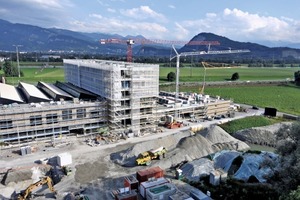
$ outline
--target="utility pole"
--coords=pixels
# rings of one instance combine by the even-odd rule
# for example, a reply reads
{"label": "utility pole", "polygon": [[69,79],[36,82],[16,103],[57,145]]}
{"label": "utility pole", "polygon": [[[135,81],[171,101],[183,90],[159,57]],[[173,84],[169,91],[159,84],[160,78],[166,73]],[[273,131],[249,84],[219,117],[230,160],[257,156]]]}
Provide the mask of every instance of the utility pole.
{"label": "utility pole", "polygon": [[21,47],[23,45],[12,45],[16,47],[16,52],[17,60],[18,74],[19,79],[20,77],[20,69],[19,60],[19,56],[18,47]]}

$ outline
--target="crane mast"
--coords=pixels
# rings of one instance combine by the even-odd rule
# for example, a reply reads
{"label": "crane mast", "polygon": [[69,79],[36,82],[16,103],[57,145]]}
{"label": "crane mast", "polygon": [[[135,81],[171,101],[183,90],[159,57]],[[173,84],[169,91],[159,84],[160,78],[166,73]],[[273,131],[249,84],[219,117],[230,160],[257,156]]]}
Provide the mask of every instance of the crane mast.
{"label": "crane mast", "polygon": [[[186,52],[178,53],[175,48],[174,45],[172,46],[176,54],[176,56],[171,57],[170,60],[176,58],[176,80],[175,99],[175,106],[174,104],[175,110],[175,115],[174,117],[176,118],[180,117],[178,115],[178,111],[176,108],[176,104],[178,100],[179,88],[179,75],[180,57],[183,56],[188,56],[207,55],[211,55],[224,54],[243,53],[247,53],[251,51],[246,49],[234,50],[230,50],[232,49],[226,50],[220,50],[214,51],[210,50],[210,46],[209,45],[208,51],[202,51],[190,52]],[[205,68],[205,72],[206,74],[206,70]],[[204,88],[203,89],[204,91]]]}

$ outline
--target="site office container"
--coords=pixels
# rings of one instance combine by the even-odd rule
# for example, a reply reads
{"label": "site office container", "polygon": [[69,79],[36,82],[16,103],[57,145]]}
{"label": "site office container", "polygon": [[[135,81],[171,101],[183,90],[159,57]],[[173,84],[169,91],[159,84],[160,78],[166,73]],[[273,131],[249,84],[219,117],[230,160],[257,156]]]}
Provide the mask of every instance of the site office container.
{"label": "site office container", "polygon": [[124,187],[128,187],[132,190],[138,190],[139,183],[137,179],[133,176],[126,176],[128,177],[124,177]]}
{"label": "site office container", "polygon": [[134,191],[129,192],[131,193],[122,194],[118,194],[115,196],[115,200],[138,200],[138,194]]}
{"label": "site office container", "polygon": [[165,183],[151,188],[148,188],[146,191],[146,199],[149,200],[168,200],[170,195],[174,194],[176,193],[176,189],[175,185],[169,183]]}
{"label": "site office container", "polygon": [[143,198],[146,198],[147,189],[153,188],[153,187],[168,183],[170,182],[166,179],[167,178],[161,177],[156,179],[155,179],[148,181],[147,181],[140,183],[139,190],[140,193]]}
{"label": "site office container", "polygon": [[156,167],[154,167],[143,170],[137,171],[136,176],[139,183],[140,185],[143,182],[147,181],[154,178],[160,178],[164,176],[164,171],[158,166]]}
{"label": "site office container", "polygon": [[112,191],[112,195],[113,195],[115,200],[138,200],[138,195],[136,191],[132,190],[131,191],[129,187],[124,187],[126,188],[119,188],[118,190],[114,190]]}

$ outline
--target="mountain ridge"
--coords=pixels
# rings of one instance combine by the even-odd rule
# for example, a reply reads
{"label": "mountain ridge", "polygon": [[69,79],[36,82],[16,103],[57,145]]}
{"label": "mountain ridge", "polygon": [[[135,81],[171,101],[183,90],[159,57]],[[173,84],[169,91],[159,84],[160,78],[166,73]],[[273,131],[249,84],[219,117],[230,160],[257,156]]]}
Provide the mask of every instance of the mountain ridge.
{"label": "mountain ridge", "polygon": [[[15,45],[22,45],[19,50],[31,52],[40,51],[76,52],[85,53],[95,53],[107,55],[125,55],[127,51],[127,47],[126,44],[109,44],[101,45],[99,41],[101,39],[106,39],[117,38],[121,40],[131,39],[136,40],[146,39],[143,35],[132,36],[128,35],[124,37],[118,34],[92,33],[78,32],[65,29],[51,28],[44,28],[37,26],[17,23],[13,23],[0,19],[0,50],[5,51],[15,51]],[[210,46],[210,50],[239,49],[249,49],[251,53],[237,56],[248,58],[252,57],[264,59],[291,57],[296,59],[300,59],[300,49],[298,49],[287,47],[269,47],[255,43],[234,41],[226,37],[217,35],[212,33],[207,33],[203,32],[194,36],[190,41],[216,41],[220,42],[220,45]],[[170,56],[170,47],[166,47],[160,44],[135,44],[133,47],[133,54],[136,56]],[[203,45],[201,46],[191,46],[185,45],[181,48],[177,48],[179,52],[185,52],[198,50],[201,51],[207,51],[208,47]]]}

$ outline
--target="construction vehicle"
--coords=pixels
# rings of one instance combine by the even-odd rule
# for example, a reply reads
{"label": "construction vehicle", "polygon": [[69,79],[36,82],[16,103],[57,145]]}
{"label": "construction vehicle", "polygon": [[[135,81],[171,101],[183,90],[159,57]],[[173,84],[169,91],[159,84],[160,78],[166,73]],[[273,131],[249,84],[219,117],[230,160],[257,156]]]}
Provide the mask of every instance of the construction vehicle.
{"label": "construction vehicle", "polygon": [[45,185],[43,184],[47,184],[49,189],[55,194],[56,194],[56,191],[54,189],[52,180],[49,176],[45,176],[47,177],[44,177],[40,180],[35,183],[34,183],[29,186],[23,191],[19,194],[18,199],[19,200],[26,200],[30,198],[33,190],[34,190],[40,186]]}
{"label": "construction vehicle", "polygon": [[159,148],[154,150],[150,150],[140,154],[136,160],[136,164],[139,165],[147,165],[147,166],[151,164],[152,160],[157,159],[159,159],[164,158],[167,151],[165,147],[159,147]]}
{"label": "construction vehicle", "polygon": [[173,117],[174,116],[169,115],[167,116],[166,117],[165,127],[170,128],[168,129],[173,129],[183,127],[183,123],[175,120]]}
{"label": "construction vehicle", "polygon": [[180,128],[183,127],[183,122],[173,121],[174,122],[167,123],[165,126],[170,129]]}

